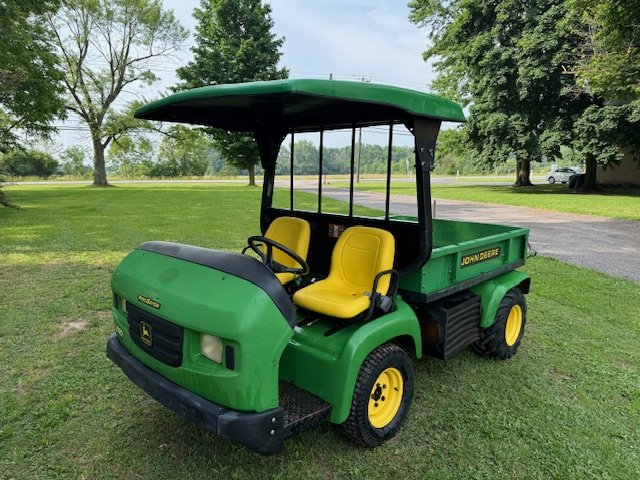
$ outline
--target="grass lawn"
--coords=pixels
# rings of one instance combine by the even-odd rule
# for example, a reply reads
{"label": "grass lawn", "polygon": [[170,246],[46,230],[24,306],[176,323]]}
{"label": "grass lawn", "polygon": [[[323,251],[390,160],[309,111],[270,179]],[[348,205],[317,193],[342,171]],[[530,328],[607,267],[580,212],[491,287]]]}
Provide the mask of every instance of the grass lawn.
{"label": "grass lawn", "polygon": [[640,285],[536,256],[525,268],[533,278],[526,335],[518,355],[506,362],[485,361],[467,350],[446,363],[429,357],[418,361],[414,402],[407,421],[394,440],[372,451],[353,446],[328,425],[289,440],[282,455],[264,458],[228,441],[221,440],[174,415],[134,386],[105,356],[105,342],[112,329],[109,280],[114,267],[125,253],[141,242],[155,238],[239,251],[248,236],[258,232],[259,188],[208,185],[130,186],[105,189],[74,186],[9,187],[9,193],[23,208],[18,212],[0,208],[0,439],[0,478],[30,479],[75,478],[99,479],[246,478],[412,478],[457,479],[640,478],[640,303]]}
{"label": "grass lawn", "polygon": [[[553,185],[541,184],[531,187],[514,188],[510,186],[467,185],[463,186],[432,184],[432,196],[436,198],[501,204],[536,208],[571,213],[587,214],[615,218],[634,220],[640,220],[640,188],[613,188],[605,190],[601,193],[583,194],[576,194],[565,185],[557,184]],[[393,182],[392,187],[392,193],[398,194],[415,195],[416,190],[415,183],[403,182]],[[358,190],[377,192],[385,192],[386,187],[384,182],[362,182],[354,187]],[[330,187],[349,188],[349,182],[331,182]]]}

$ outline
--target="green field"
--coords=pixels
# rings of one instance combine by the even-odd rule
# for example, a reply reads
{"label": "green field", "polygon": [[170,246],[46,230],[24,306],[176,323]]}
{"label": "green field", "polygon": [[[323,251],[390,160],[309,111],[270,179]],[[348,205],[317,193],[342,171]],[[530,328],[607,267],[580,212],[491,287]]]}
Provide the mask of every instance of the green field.
{"label": "green field", "polygon": [[179,184],[98,189],[81,186],[9,187],[9,192],[22,210],[0,209],[0,364],[0,478],[30,479],[75,478],[98,479],[302,478],[533,479],[640,478],[640,302],[640,285],[540,257],[532,258],[525,268],[533,278],[526,335],[518,354],[507,362],[485,361],[467,350],[448,362],[425,358],[416,363],[416,386],[413,407],[397,437],[378,449],[366,450],[349,444],[335,427],[325,426],[287,441],[285,453],[267,459],[201,430],[160,406],[131,384],[105,356],[106,337],[112,332],[109,279],[115,265],[129,249],[146,240],[168,240],[239,251],[249,235],[257,234],[260,190],[247,187]]}
{"label": "green field", "polygon": [[[565,185],[557,184],[553,185],[543,184],[530,187],[515,188],[508,186],[462,185],[458,186],[454,185],[432,184],[432,196],[436,198],[491,203],[535,208],[570,213],[586,214],[632,220],[640,220],[640,188],[610,188],[598,193],[586,194],[576,194]],[[415,196],[416,190],[415,183],[397,181],[392,183],[392,193]],[[375,192],[386,192],[385,183],[381,181],[357,183],[354,189]],[[330,182],[330,187],[349,188],[349,183],[346,181]]]}

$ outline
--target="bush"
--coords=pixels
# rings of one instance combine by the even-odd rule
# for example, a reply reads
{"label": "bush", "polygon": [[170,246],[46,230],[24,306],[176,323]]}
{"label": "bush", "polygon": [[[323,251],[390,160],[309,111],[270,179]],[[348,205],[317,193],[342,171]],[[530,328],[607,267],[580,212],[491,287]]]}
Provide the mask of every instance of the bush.
{"label": "bush", "polygon": [[0,168],[5,171],[7,175],[20,177],[29,176],[34,176],[47,178],[56,173],[59,164],[52,156],[45,152],[34,150],[15,149],[2,156]]}

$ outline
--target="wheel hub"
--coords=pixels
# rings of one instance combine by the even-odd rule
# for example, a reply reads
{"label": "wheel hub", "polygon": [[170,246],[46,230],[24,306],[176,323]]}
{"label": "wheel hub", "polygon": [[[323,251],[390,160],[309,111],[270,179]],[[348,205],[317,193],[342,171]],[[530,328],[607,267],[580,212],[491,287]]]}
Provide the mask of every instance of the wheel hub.
{"label": "wheel hub", "polygon": [[382,428],[389,424],[395,417],[398,411],[402,401],[403,387],[404,381],[401,372],[395,368],[388,368],[381,373],[376,380],[371,391],[368,408],[368,417],[372,426],[376,428]]}
{"label": "wheel hub", "polygon": [[511,309],[507,318],[505,328],[505,340],[506,344],[510,347],[514,345],[519,337],[522,326],[523,314],[521,306],[519,304],[515,304]]}

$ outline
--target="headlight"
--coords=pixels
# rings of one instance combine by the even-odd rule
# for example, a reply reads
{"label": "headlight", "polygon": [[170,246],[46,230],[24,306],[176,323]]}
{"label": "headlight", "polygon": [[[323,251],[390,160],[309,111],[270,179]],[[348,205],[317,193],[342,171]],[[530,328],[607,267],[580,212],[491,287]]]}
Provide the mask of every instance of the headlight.
{"label": "headlight", "polygon": [[124,312],[125,313],[129,313],[127,312],[126,303],[127,303],[126,299],[125,299],[114,293],[113,296],[113,302],[114,308],[115,308]]}
{"label": "headlight", "polygon": [[220,364],[222,363],[222,357],[223,347],[221,339],[218,337],[205,334],[201,334],[200,343],[201,350],[201,354],[213,361]]}

